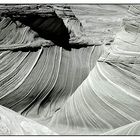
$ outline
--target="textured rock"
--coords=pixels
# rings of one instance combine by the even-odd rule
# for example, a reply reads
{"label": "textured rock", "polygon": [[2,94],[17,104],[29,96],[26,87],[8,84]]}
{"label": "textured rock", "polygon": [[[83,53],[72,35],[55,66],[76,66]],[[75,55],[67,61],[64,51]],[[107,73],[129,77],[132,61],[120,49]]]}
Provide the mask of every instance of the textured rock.
{"label": "textured rock", "polygon": [[[140,73],[139,69],[140,67],[139,53],[140,49],[139,42],[139,18],[136,16],[129,16],[129,19],[124,19],[123,23],[122,30],[117,34],[113,43],[110,47],[104,45],[104,52],[98,60],[95,66],[92,70],[88,76],[67,101],[60,111],[56,112],[53,117],[50,123],[50,126],[60,133],[81,134],[101,134],[105,132],[109,131],[111,132],[105,134],[123,134],[125,135],[127,131],[127,135],[132,134],[139,134],[139,122],[137,123],[140,119],[140,98],[139,94],[140,86],[139,88],[140,81],[139,77]],[[135,13],[131,6],[129,10],[130,11]],[[68,129],[60,129],[60,125],[63,128],[64,126]],[[110,130],[118,128],[117,130],[111,131]],[[131,130],[135,127],[135,131]]]}
{"label": "textured rock", "polygon": [[135,121],[137,122],[131,123],[129,124],[118,128],[110,131],[106,133],[102,134],[103,135],[131,135],[135,136],[136,135],[140,135],[140,122],[139,121]]}
{"label": "textured rock", "polygon": [[[100,46],[87,46],[77,49],[72,48],[71,52],[66,50],[63,47],[57,46],[49,40],[43,39],[34,31],[28,26],[22,25],[22,23],[18,21],[14,22],[10,17],[4,17],[0,24],[1,31],[0,34],[1,39],[0,46],[1,51],[0,54],[1,63],[0,68],[0,104],[30,117],[37,117],[41,118],[50,119],[55,112],[60,109],[65,102],[73,93],[76,89],[82,82],[86,78],[90,71],[94,66],[101,53],[101,49]],[[73,32],[74,36],[72,37],[77,37],[77,33]],[[81,29],[78,24],[77,26]]]}
{"label": "textured rock", "polygon": [[71,5],[71,8],[76,17],[79,19],[82,24],[84,28],[85,33],[87,37],[92,37],[94,41],[102,41],[105,43],[109,43],[109,41],[113,41],[116,34],[116,32],[120,31],[120,26],[123,18],[128,15],[127,9],[128,11],[128,5],[99,5],[101,4],[95,5],[89,4],[85,5],[85,4],[83,5]]}
{"label": "textured rock", "polygon": [[10,110],[2,106],[0,106],[0,135],[57,135],[57,134],[46,127],[36,122],[26,118],[13,111]]}
{"label": "textured rock", "polygon": [[[42,124],[50,128],[59,134],[92,134],[111,134],[113,129],[115,132],[117,128],[123,131],[125,124],[128,129],[129,124],[135,125],[135,122],[140,121],[139,84],[139,67],[139,17],[139,6],[130,6],[129,11],[130,15],[126,13],[127,6],[112,6],[112,10],[110,7],[97,5],[93,6],[86,5],[82,6],[75,5],[71,5],[72,9],[68,6],[56,5],[58,6],[52,5],[47,6],[43,5],[35,5],[33,6],[25,5],[23,6],[7,7],[11,12],[7,11],[4,6],[0,6],[0,11],[2,16],[0,24],[0,96],[0,104],[33,119]],[[43,30],[45,26],[51,32],[59,36],[65,32],[66,30],[69,35],[68,44],[64,45],[59,45],[51,38],[42,37],[36,29]],[[56,31],[47,24],[51,23],[50,17],[53,17],[53,21],[61,18],[61,24],[58,24]],[[24,21],[32,13],[37,19],[30,24]],[[38,18],[45,19],[44,26],[39,28],[34,22],[40,22]],[[119,26],[124,15],[125,14],[130,18],[124,18],[121,30]],[[115,33],[120,30],[120,31],[115,37]],[[1,124],[2,128],[5,127],[5,124]],[[101,43],[102,40],[103,45],[98,47]],[[87,26],[83,28],[82,24]],[[63,28],[65,31],[60,32]],[[70,50],[66,50],[70,46]],[[54,27],[57,24],[53,23]],[[20,7],[22,10],[18,11]],[[118,7],[120,8],[118,13]]]}

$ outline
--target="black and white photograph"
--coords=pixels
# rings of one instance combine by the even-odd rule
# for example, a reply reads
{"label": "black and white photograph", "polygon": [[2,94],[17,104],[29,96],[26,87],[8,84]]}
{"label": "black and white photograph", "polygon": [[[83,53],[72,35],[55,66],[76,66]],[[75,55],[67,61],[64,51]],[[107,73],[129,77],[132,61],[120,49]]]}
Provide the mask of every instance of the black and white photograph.
{"label": "black and white photograph", "polygon": [[0,136],[15,136],[93,136],[136,136],[140,135],[140,4],[131,3],[121,4],[111,4],[75,3],[16,3],[12,4],[8,3],[0,3]]}

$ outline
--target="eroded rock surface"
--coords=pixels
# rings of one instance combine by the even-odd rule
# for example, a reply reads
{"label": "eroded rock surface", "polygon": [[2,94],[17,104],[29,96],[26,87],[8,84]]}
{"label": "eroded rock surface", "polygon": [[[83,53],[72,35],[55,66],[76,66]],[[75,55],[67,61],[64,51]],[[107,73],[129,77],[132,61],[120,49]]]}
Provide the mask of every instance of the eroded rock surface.
{"label": "eroded rock surface", "polygon": [[[102,134],[113,134],[117,130],[118,134],[128,131],[129,128],[134,126],[140,119],[139,84],[139,53],[140,49],[139,44],[139,6],[130,6],[124,5],[120,6],[94,5],[71,5],[70,7],[66,5],[50,5],[35,5],[31,6],[27,5],[17,6],[18,5],[7,6],[8,12],[4,6],[0,6],[1,19],[0,26],[0,104],[36,121],[50,128],[55,132],[65,135],[70,134],[89,134],[93,135]],[[2,123],[2,128],[7,126]],[[9,131],[3,130],[3,132],[9,133]],[[28,22],[31,17],[32,22]],[[30,126],[25,125],[26,129]],[[45,34],[42,37],[41,33]],[[57,40],[54,40],[54,35]],[[135,134],[139,134],[137,131]],[[129,12],[127,12],[129,7]]]}
{"label": "eroded rock surface", "polygon": [[[94,66],[102,51],[101,46],[95,46],[94,43],[86,42],[81,38],[83,37],[82,26],[76,17],[75,17],[70,9],[68,9],[72,16],[63,16],[63,20],[70,20],[64,25],[68,28],[71,39],[69,43],[72,47],[70,52],[63,46],[58,46],[51,40],[47,40],[39,36],[39,33],[27,26],[17,19],[19,15],[24,19],[28,14],[34,12],[30,9],[27,13],[28,9],[25,13],[21,10],[19,14],[14,14],[15,11],[18,12],[18,7],[12,9],[13,13],[13,17],[9,16],[9,12],[4,12],[2,18],[0,25],[1,29],[0,35],[1,39],[0,46],[0,57],[1,61],[0,70],[0,101],[1,105],[2,105],[21,113],[21,114],[29,117],[38,118],[45,118],[47,122],[53,115],[56,111],[60,109],[65,102],[73,93],[86,77]],[[39,12],[34,15],[40,15]],[[29,8],[27,6],[21,8]],[[75,27],[71,28],[73,24]]]}
{"label": "eroded rock surface", "polygon": [[[102,134],[131,135],[139,135],[140,105],[140,98],[139,94],[140,86],[139,88],[140,82],[139,76],[140,74],[139,67],[140,69],[139,58],[140,51],[139,40],[139,15],[138,11],[140,6],[131,6],[129,10],[132,14],[130,14],[128,18],[124,18],[121,31],[117,33],[114,41],[110,47],[104,45],[104,52],[98,60],[95,66],[91,71],[87,78],[83,82],[77,89],[71,97],[67,100],[65,104],[53,117],[50,123],[51,127],[56,129],[58,132],[67,133],[75,134],[76,132],[79,134],[83,133],[88,134]],[[66,127],[67,129],[63,130],[58,129],[58,126]]]}
{"label": "eroded rock surface", "polygon": [[13,111],[2,106],[0,106],[0,135],[56,135],[58,134],[52,131],[46,127],[32,120],[26,118]]}

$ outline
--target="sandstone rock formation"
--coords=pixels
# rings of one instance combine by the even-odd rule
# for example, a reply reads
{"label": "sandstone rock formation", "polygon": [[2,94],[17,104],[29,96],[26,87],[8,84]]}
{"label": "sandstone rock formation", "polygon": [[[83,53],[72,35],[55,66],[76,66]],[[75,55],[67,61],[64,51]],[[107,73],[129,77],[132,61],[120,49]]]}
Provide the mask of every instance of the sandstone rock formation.
{"label": "sandstone rock formation", "polygon": [[[139,76],[140,73],[139,68],[139,50],[140,52],[139,43],[139,20],[138,16],[134,10],[140,8],[137,6],[131,6],[129,10],[134,14],[123,20],[122,29],[116,36],[114,42],[110,47],[104,46],[104,52],[98,60],[95,66],[92,70],[88,76],[84,81],[77,89],[70,98],[66,101],[65,105],[61,109],[61,110],[55,113],[49,125],[63,133],[68,133],[66,132],[74,133],[76,132],[80,134],[80,132],[84,133],[93,134],[101,134],[105,132],[110,131],[108,134],[120,134],[129,135],[129,133],[135,135],[139,134],[138,125],[139,127],[140,112],[139,107],[140,109],[139,83],[140,85]],[[62,127],[67,126],[67,130],[59,129],[60,123]],[[110,130],[118,128],[116,131],[111,131]],[[130,131],[135,128],[132,132]]]}
{"label": "sandstone rock formation", "polygon": [[[71,51],[69,51],[63,46],[58,46],[51,40],[47,40],[44,38],[40,37],[38,33],[18,20],[16,20],[18,14],[15,14],[14,20],[10,15],[9,17],[9,12],[5,11],[7,12],[3,12],[2,20],[0,24],[1,30],[0,35],[1,39],[0,46],[0,64],[1,62],[0,69],[0,104],[22,114],[23,115],[28,117],[37,119],[37,118],[46,120],[45,123],[49,121],[54,113],[61,108],[61,107],[65,102],[73,93],[76,89],[82,82],[86,78],[88,74],[94,66],[97,60],[101,53],[101,48],[97,47],[93,44],[86,43],[80,38],[84,32],[81,32],[82,28],[77,18],[73,15],[72,19],[70,19],[74,21],[65,22],[68,28],[70,35],[70,43],[69,43],[72,47]],[[74,29],[71,29],[72,23],[69,22],[76,22]],[[68,20],[66,15],[64,20]],[[11,10],[15,11],[15,7]],[[76,26],[79,29],[75,30]],[[21,13],[21,17],[24,18],[22,14]],[[78,41],[76,45],[76,40]],[[19,11],[22,13],[22,10]],[[77,45],[79,42],[79,46]],[[29,12],[32,13],[32,11]]]}
{"label": "sandstone rock formation", "polygon": [[136,135],[140,135],[140,128],[139,130],[140,126],[140,122],[138,121],[131,123],[124,126],[120,127],[116,129],[111,130],[108,132],[101,134],[104,135],[121,135],[125,136],[126,135],[130,135],[135,136]]}
{"label": "sandstone rock formation", "polygon": [[[46,126],[58,134],[74,134],[78,135],[87,134],[95,135],[100,134],[129,134],[131,128],[137,127],[133,134],[139,134],[138,128],[140,119],[139,86],[139,50],[139,6],[130,6],[129,13],[125,14],[129,6],[113,6],[111,10],[109,6],[97,5],[93,7],[88,5],[83,6],[73,5],[69,6],[65,5],[14,5],[0,6],[1,21],[0,24],[0,104],[36,121],[41,124]],[[123,15],[127,15],[125,19]],[[28,21],[32,18],[32,22]],[[119,25],[122,25],[120,30]],[[122,18],[124,18],[122,23]]]}
{"label": "sandstone rock formation", "polygon": [[13,111],[2,106],[0,106],[0,135],[58,135],[54,132],[53,132],[46,127],[32,120],[26,118]]}

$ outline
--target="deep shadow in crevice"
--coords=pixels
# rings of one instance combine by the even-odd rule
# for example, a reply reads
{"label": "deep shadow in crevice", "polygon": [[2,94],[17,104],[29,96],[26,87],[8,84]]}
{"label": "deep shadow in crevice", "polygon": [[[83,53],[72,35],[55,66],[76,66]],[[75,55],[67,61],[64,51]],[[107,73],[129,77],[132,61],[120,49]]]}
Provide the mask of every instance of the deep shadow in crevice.
{"label": "deep shadow in crevice", "polygon": [[45,39],[50,40],[55,44],[64,48],[67,50],[71,50],[69,43],[70,36],[68,32],[68,30],[64,24],[63,20],[60,18],[56,16],[44,17],[38,16],[40,15],[34,15],[30,14],[23,17],[19,17],[13,18],[13,20],[17,20],[24,24],[24,25],[29,26],[32,30],[36,31],[39,35],[41,37]]}
{"label": "deep shadow in crevice", "polygon": [[[64,24],[63,20],[56,15],[51,16],[47,16],[43,17],[39,15],[29,14],[22,16],[19,15],[17,16],[11,14],[7,14],[2,16],[10,17],[15,23],[15,21],[19,21],[23,24],[30,27],[33,30],[38,33],[39,36],[45,39],[50,40],[55,44],[65,49],[66,50],[71,51],[72,47],[74,49],[87,48],[85,47],[90,46],[87,44],[81,44],[77,43],[73,44],[69,44],[70,35],[69,34],[68,30]],[[20,50],[25,52],[32,51],[36,51],[41,47],[35,48],[25,47],[27,48],[22,48],[14,49],[15,52]],[[93,44],[94,45],[90,45],[91,46],[95,45]]]}
{"label": "deep shadow in crevice", "polygon": [[27,47],[23,48],[19,48],[11,50],[11,51],[16,52],[20,51],[25,52],[30,52],[28,51],[34,52],[38,51],[40,48],[41,47],[36,47],[32,48],[30,47]]}

